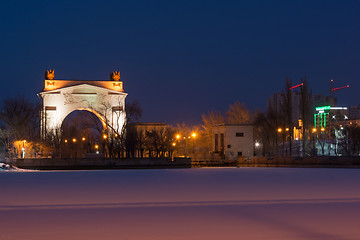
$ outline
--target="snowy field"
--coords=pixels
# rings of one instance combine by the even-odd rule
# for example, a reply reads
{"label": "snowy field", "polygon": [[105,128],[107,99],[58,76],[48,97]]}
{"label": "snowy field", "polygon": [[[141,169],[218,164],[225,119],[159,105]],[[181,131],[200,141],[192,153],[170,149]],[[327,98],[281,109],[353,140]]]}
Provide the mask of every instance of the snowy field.
{"label": "snowy field", "polygon": [[203,168],[197,169],[82,171],[21,172],[0,171],[0,240],[16,239],[27,240],[59,239],[82,240],[96,239],[113,240],[143,240],[148,239],[159,240],[213,240],[266,239],[279,240],[284,239],[345,240],[360,239],[360,169],[252,168]]}

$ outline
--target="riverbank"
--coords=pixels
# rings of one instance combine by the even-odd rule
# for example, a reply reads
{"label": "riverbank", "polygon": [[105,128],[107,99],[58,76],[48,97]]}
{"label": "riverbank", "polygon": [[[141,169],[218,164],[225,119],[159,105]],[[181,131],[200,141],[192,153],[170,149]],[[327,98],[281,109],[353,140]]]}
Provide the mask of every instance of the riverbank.
{"label": "riverbank", "polygon": [[19,158],[17,159],[9,159],[5,161],[5,163],[24,169],[51,170],[82,170],[105,169],[150,169],[173,168],[191,168],[191,158],[175,158],[171,159],[165,158],[146,158],[124,159],[100,158],[76,158],[78,159],[70,158]]}

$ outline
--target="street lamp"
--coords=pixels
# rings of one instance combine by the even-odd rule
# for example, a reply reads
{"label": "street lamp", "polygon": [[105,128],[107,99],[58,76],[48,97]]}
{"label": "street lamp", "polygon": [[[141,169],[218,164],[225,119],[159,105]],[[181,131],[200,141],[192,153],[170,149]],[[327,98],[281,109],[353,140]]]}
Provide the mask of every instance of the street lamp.
{"label": "street lamp", "polygon": [[195,142],[196,133],[194,132],[192,133],[193,143],[193,155],[195,151],[194,150],[195,146],[194,148],[195,143],[194,140]]}
{"label": "street lamp", "polygon": [[[284,156],[284,134],[282,134],[282,153]],[[280,135],[283,131],[283,129],[282,128],[278,128],[277,131]]]}
{"label": "street lamp", "polygon": [[23,144],[22,153],[24,159],[25,157],[25,146],[26,140],[23,140]]}
{"label": "street lamp", "polygon": [[316,151],[315,152],[316,148],[315,139],[315,135],[317,131],[316,127],[315,129],[314,127],[312,130],[313,135],[312,138],[313,144],[312,155],[315,155]]}

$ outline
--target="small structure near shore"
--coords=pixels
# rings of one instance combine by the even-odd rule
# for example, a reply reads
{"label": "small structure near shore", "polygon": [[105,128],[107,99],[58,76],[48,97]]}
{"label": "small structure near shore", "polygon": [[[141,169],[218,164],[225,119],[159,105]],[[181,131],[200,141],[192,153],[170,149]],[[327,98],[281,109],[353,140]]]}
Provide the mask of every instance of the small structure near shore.
{"label": "small structure near shore", "polygon": [[213,127],[213,132],[212,137],[213,139],[212,144],[213,148],[212,149],[215,155],[219,156],[224,159],[229,160],[236,160],[240,157],[245,156],[250,157],[254,155],[254,150],[253,125],[245,124],[220,124]]}

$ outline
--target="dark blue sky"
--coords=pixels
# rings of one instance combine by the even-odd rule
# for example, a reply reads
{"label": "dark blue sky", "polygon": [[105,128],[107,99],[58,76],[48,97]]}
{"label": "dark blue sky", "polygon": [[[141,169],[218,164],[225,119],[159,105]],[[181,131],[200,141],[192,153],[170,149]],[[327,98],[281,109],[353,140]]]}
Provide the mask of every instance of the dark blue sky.
{"label": "dark blue sky", "polygon": [[360,7],[360,1],[237,1],[161,1],[62,1],[3,1],[0,10],[1,25],[0,76],[1,80],[0,99],[15,95],[24,95],[33,100],[43,86],[44,73],[45,69],[55,69],[55,77],[59,79],[72,79],[107,80],[111,71],[120,69],[125,91],[129,93],[128,100],[138,99],[143,109],[143,121],[154,121],[200,123],[201,114],[211,110],[226,110],[228,105],[238,100],[247,104],[250,109],[265,109],[267,99],[271,94],[282,90],[287,75],[296,83],[306,75],[314,93],[328,94],[330,79],[334,79],[336,87],[350,84],[350,88],[336,93],[340,103],[346,105],[359,105]]}

